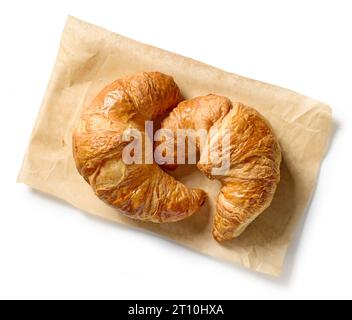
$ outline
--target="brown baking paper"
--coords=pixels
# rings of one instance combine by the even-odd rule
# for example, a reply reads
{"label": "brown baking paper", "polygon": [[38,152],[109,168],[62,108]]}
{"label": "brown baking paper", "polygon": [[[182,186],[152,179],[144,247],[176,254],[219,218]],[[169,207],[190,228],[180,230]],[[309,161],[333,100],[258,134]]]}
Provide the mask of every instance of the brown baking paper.
{"label": "brown baking paper", "polygon": [[[237,263],[256,271],[276,276],[280,274],[287,249],[300,218],[304,214],[316,182],[320,165],[327,147],[332,125],[330,108],[326,105],[286,89],[249,79],[223,71],[188,58],[140,43],[79,20],[69,17],[64,30],[56,63],[30,141],[19,176],[18,181],[68,202],[74,206],[87,212],[122,224],[149,230],[202,253],[227,260],[232,263]],[[235,101],[240,101],[257,109],[270,121],[280,141],[283,153],[282,179],[272,204],[239,238],[222,245],[213,240],[211,232],[215,201],[219,188],[218,182],[209,180],[200,172],[191,166],[186,169],[178,169],[173,175],[191,187],[201,187],[209,194],[208,200],[200,212],[181,222],[160,225],[131,220],[105,204],[96,197],[90,187],[78,173],[73,160],[71,148],[71,135],[84,104],[88,102],[107,84],[120,77],[141,71],[159,71],[173,76],[186,98],[213,93],[224,95]]]}

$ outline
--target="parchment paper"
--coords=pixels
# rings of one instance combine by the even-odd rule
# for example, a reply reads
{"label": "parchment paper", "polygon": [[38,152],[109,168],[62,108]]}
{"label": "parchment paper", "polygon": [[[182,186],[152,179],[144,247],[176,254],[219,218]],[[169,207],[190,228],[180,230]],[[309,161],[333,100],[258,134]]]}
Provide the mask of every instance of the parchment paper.
{"label": "parchment paper", "polygon": [[[149,230],[202,253],[242,265],[256,271],[276,276],[280,274],[286,252],[300,217],[304,214],[316,182],[318,173],[328,142],[331,130],[331,109],[326,105],[286,89],[245,78],[163,50],[140,43],[69,16],[64,30],[57,59],[30,141],[19,176],[18,181],[68,202],[74,206],[87,212],[122,224]],[[161,225],[134,221],[122,215],[99,200],[88,185],[78,173],[74,164],[71,148],[71,134],[80,114],[83,105],[88,102],[107,84],[120,77],[141,71],[159,71],[172,75],[186,98],[213,93],[227,96],[234,101],[240,101],[257,109],[269,119],[279,139],[283,152],[282,179],[271,207],[265,212],[237,239],[222,245],[213,240],[211,233],[212,221],[216,196],[219,190],[218,182],[209,180],[193,167],[179,169],[173,174],[190,187],[202,187],[210,196],[201,211],[190,218],[181,222]]]}

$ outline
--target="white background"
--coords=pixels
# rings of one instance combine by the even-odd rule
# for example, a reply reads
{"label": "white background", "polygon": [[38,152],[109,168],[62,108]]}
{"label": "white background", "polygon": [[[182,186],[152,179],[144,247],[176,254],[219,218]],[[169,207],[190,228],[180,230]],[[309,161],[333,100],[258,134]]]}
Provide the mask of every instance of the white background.
{"label": "white background", "polygon": [[[297,298],[352,298],[352,269],[351,148],[352,132],[350,122],[352,118],[352,1],[346,1],[190,1],[71,1],[11,1],[0,1],[0,90],[1,94],[0,153],[1,169],[0,200],[0,298],[100,298],[235,299],[258,298],[276,299]],[[334,117],[334,133],[330,149],[322,167],[318,185],[312,203],[290,249],[282,279],[273,279],[206,257],[144,232],[132,230],[88,216],[64,203],[43,195],[15,182],[28,141],[55,59],[62,30],[68,13],[131,38],[179,53],[238,74],[287,87],[332,105]]]}

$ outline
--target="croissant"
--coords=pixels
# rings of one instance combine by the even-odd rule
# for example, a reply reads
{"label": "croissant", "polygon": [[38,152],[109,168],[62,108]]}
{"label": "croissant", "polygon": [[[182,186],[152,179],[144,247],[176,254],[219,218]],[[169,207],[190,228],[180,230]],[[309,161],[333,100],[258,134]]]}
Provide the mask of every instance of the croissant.
{"label": "croissant", "polygon": [[125,130],[135,129],[142,133],[143,143],[150,139],[144,128],[145,121],[154,119],[179,103],[182,99],[180,91],[172,77],[156,72],[144,72],[117,80],[104,88],[89,105],[84,108],[78,125],[73,134],[73,154],[78,171],[91,186],[99,198],[131,218],[158,223],[179,221],[188,217],[200,209],[205,200],[205,192],[199,189],[190,189],[166,173],[154,162],[150,164],[140,163],[127,164],[122,160],[123,151],[127,144],[123,137]]}
{"label": "croissant", "polygon": [[[161,128],[175,131],[179,129],[206,129],[209,133],[205,144],[201,151],[200,158],[197,167],[211,179],[219,179],[222,185],[216,204],[216,212],[213,225],[213,237],[219,242],[232,239],[239,236],[253,220],[261,214],[271,203],[278,184],[280,180],[280,174],[281,152],[279,144],[268,122],[255,110],[240,103],[233,105],[230,100],[225,97],[214,95],[210,95],[183,101],[178,105],[162,123]],[[226,152],[229,157],[229,167],[226,173],[215,175],[212,169],[221,167],[221,162]],[[226,135],[229,131],[229,146],[222,145],[222,136]],[[210,156],[218,151],[219,157]],[[198,142],[196,147],[200,147]]]}

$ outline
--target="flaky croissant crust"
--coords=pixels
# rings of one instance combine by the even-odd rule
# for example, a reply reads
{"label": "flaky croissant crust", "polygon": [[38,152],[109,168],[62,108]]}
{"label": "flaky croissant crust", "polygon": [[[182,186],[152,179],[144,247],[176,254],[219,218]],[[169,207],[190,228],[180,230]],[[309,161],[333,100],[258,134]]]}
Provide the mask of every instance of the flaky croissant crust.
{"label": "flaky croissant crust", "polygon": [[144,122],[155,118],[179,103],[182,99],[180,91],[173,79],[169,76],[156,72],[145,72],[117,80],[104,88],[90,104],[84,108],[78,125],[73,134],[73,153],[78,171],[91,186],[99,198],[128,216],[135,219],[160,223],[179,221],[198,211],[205,199],[204,191],[197,189],[190,189],[163,171],[155,164],[125,164],[122,158],[122,152],[127,143],[123,141],[122,136],[126,129],[136,129],[143,133],[143,140],[150,138],[144,132]]}
{"label": "flaky croissant crust", "polygon": [[[240,103],[234,105],[225,97],[214,95],[210,95],[183,101],[178,105],[162,123],[162,128],[171,130],[184,129],[214,129],[213,133],[208,135],[207,143],[201,153],[201,157],[197,167],[211,179],[219,179],[223,186],[218,196],[213,228],[213,236],[219,242],[232,239],[240,235],[252,221],[268,207],[271,203],[280,179],[281,150],[278,142],[269,123],[255,110]],[[230,158],[230,167],[226,174],[220,176],[214,175],[212,169],[221,167],[220,159],[224,159],[221,154],[222,146],[222,136],[226,130],[230,133],[230,142],[228,151]],[[219,156],[215,160],[208,156],[216,152]]]}

